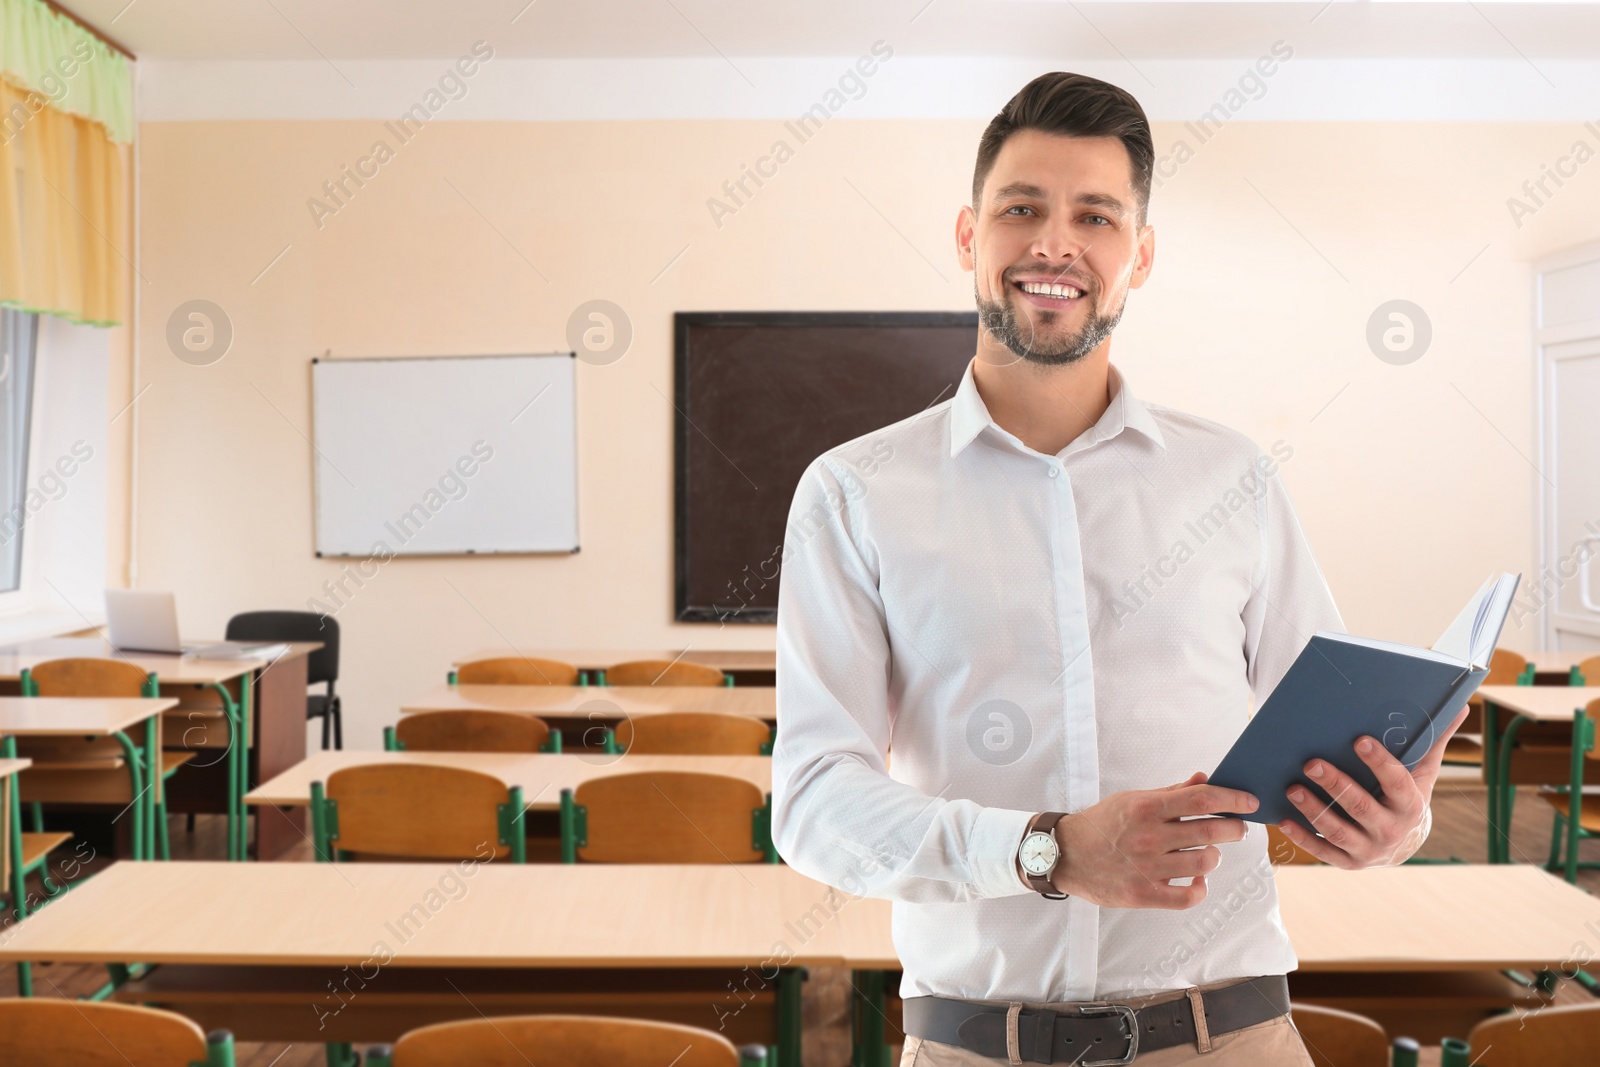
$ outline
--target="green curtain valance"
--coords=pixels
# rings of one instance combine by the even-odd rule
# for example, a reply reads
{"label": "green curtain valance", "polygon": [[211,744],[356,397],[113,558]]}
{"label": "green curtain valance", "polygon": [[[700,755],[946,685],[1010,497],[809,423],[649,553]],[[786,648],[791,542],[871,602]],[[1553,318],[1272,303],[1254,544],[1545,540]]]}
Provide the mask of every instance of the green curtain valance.
{"label": "green curtain valance", "polygon": [[[0,76],[16,87],[36,93],[57,110],[82,116],[103,125],[112,141],[126,143],[132,140],[133,120],[131,70],[125,57],[73,22],[37,0],[0,0]],[[0,125],[7,117],[0,115]]]}

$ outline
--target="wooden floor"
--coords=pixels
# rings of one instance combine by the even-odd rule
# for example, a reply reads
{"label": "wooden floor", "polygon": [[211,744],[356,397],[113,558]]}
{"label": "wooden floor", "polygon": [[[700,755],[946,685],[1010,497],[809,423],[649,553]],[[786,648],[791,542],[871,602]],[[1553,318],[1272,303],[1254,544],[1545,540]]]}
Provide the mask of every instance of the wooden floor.
{"label": "wooden floor", "polygon": [[[806,1067],[837,1067],[849,1063],[848,973],[840,969],[811,968],[804,1003]],[[1438,794],[1435,799],[1433,832],[1420,855],[1437,858],[1457,857],[1468,862],[1483,862],[1486,856],[1484,794],[1480,789]],[[1515,810],[1512,855],[1517,862],[1542,863],[1547,855],[1552,821],[1550,807],[1526,790],[1520,794]],[[34,967],[36,996],[82,997],[100,987],[107,977],[102,967],[46,964]],[[222,816],[199,816],[195,833],[185,833],[183,817],[174,817],[170,828],[174,858],[218,859],[225,853]],[[238,1063],[243,1067],[310,1067],[326,1063],[322,1045],[240,1043]],[[78,880],[90,876],[105,860],[69,846],[57,852],[56,870],[63,872],[59,880]],[[1564,981],[1555,993],[1555,1003],[1589,1003],[1594,999],[1578,984]],[[11,967],[0,968],[0,996],[16,995],[15,974]],[[1600,891],[1600,869],[1579,872],[1579,884],[1591,893]],[[1600,861],[1600,840],[1583,844],[1582,859]],[[292,858],[310,862],[310,845],[307,841]],[[1422,1064],[1437,1064],[1437,1049],[1424,1050]]]}

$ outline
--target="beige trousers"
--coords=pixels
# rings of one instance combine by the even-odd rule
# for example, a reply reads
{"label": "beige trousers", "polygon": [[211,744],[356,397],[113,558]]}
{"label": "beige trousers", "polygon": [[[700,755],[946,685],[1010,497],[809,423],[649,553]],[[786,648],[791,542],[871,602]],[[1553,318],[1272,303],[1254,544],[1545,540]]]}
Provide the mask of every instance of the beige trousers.
{"label": "beige trousers", "polygon": [[[1200,1053],[1194,1044],[1178,1045],[1147,1053],[1141,1052],[1133,1062],[1134,1067],[1172,1067],[1176,1065],[1197,1064],[1207,1067],[1315,1067],[1288,1014],[1272,1020],[1225,1034],[1212,1036],[1210,1052]],[[907,1036],[899,1067],[995,1067],[1008,1062],[1006,1058],[989,1058],[959,1047]],[[1184,991],[1129,998],[1121,1002],[1137,1008],[1186,996]],[[1025,1008],[1047,1007],[1059,1011],[1069,1011],[1072,1005],[1024,1003]],[[1117,1048],[1096,1054],[1097,1058],[1111,1059],[1120,1056],[1125,1049]],[[1195,987],[1202,992],[1231,982],[1219,982]]]}

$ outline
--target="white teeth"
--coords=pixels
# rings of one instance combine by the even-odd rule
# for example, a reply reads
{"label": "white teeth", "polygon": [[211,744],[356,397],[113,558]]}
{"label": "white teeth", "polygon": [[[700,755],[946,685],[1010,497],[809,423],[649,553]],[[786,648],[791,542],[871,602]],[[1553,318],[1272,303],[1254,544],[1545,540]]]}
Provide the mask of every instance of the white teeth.
{"label": "white teeth", "polygon": [[1069,286],[1057,284],[1030,282],[1025,282],[1020,285],[1028,293],[1038,295],[1046,295],[1061,298],[1076,298],[1082,295],[1081,291]]}

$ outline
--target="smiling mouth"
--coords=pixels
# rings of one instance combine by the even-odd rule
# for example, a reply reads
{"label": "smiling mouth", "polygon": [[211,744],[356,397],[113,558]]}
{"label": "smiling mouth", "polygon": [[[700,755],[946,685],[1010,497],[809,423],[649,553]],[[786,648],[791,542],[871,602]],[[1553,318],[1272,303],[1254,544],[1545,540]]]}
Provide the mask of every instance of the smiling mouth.
{"label": "smiling mouth", "polygon": [[1035,281],[1030,280],[1011,283],[1024,297],[1030,303],[1041,308],[1060,309],[1070,307],[1085,295],[1084,291],[1071,285],[1057,282]]}

